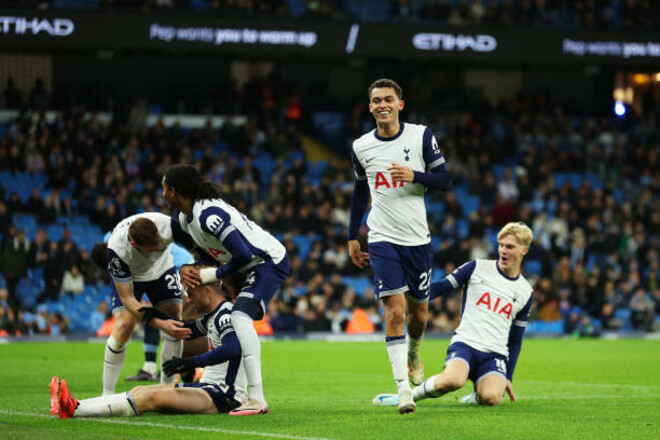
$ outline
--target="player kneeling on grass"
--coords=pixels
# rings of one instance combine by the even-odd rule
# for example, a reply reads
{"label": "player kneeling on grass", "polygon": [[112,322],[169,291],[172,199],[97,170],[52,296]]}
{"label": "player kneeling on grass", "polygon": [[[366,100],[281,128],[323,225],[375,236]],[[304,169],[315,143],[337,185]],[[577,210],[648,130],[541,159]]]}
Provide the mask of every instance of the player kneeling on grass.
{"label": "player kneeling on grass", "polygon": [[[413,399],[417,401],[429,398],[436,398],[463,387],[469,378],[474,384],[476,392],[461,399],[462,403],[476,403],[488,406],[495,406],[501,403],[505,392],[509,394],[511,401],[516,402],[512,384],[513,372],[520,352],[523,334],[529,315],[533,298],[532,287],[520,273],[522,261],[532,241],[532,233],[529,227],[522,222],[506,224],[498,234],[498,260],[475,260],[464,264],[432,288],[431,299],[451,292],[464,286],[463,308],[460,323],[448,349],[443,372],[431,377],[413,389]],[[379,406],[398,406],[398,395],[382,394],[373,398],[373,404]]]}
{"label": "player kneeling on grass", "polygon": [[247,381],[243,367],[240,346],[231,323],[231,315],[233,304],[223,294],[220,283],[200,285],[188,291],[188,299],[206,314],[195,322],[185,323],[192,330],[192,338],[207,336],[211,350],[204,354],[188,358],[174,358],[162,365],[166,374],[176,374],[194,367],[207,367],[199,383],[167,384],[136,387],[127,392],[82,400],[76,399],[69,391],[65,380],[58,382],[57,376],[52,378],[50,387],[51,399],[51,413],[61,418],[86,417],[133,416],[149,412],[205,414],[214,413],[226,413],[236,408],[247,397],[246,388]]}

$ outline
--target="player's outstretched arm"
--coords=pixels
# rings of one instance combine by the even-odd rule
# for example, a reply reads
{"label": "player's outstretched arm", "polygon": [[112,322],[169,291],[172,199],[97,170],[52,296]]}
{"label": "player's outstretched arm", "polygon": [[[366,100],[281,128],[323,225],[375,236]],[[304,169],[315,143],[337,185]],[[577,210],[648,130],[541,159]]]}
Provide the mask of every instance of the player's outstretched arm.
{"label": "player's outstretched arm", "polygon": [[223,337],[219,346],[207,352],[197,356],[182,358],[175,357],[163,364],[163,369],[167,375],[171,375],[183,372],[196,367],[205,367],[211,365],[216,365],[232,359],[239,359],[241,356],[241,351],[238,339],[233,331],[228,333]]}

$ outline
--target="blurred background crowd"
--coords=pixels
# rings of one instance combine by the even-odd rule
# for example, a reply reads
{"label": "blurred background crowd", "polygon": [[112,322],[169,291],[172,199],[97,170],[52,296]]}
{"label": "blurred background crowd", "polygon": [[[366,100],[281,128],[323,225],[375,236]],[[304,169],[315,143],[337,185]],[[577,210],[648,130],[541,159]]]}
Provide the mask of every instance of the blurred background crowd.
{"label": "blurred background crowd", "polygon": [[[165,210],[159,185],[164,171],[174,163],[195,163],[208,179],[222,187],[224,198],[283,241],[291,256],[291,276],[270,306],[264,333],[371,332],[382,330],[382,309],[372,298],[371,271],[359,271],[348,259],[346,236],[354,175],[347,152],[353,140],[374,126],[365,99],[338,97],[313,83],[301,86],[293,76],[313,72],[304,62],[289,70],[281,61],[271,70],[236,83],[233,77],[214,83],[214,87],[187,88],[184,83],[167,83],[167,91],[150,95],[143,90],[91,84],[74,89],[37,78],[30,88],[18,87],[9,76],[0,97],[0,335],[95,333],[108,318],[109,291],[107,274],[93,265],[88,253],[121,219],[140,212]],[[522,268],[534,287],[535,299],[530,332],[593,335],[606,331],[655,331],[660,327],[660,136],[658,99],[650,92],[640,94],[624,116],[603,107],[594,92],[594,105],[580,105],[581,89],[561,71],[554,78],[574,88],[577,98],[531,86],[502,99],[469,96],[470,90],[455,90],[460,68],[430,68],[415,76],[404,65],[387,70],[385,62],[377,61],[373,69],[387,71],[404,86],[404,121],[428,125],[436,137],[454,181],[450,192],[427,194],[427,206],[434,256],[433,283],[471,259],[496,257],[496,233],[508,221],[524,221],[533,229],[534,242]],[[449,25],[570,28],[657,27],[659,14],[653,2],[637,0],[548,1],[462,0],[367,2],[316,1],[166,0],[135,1],[11,0],[11,7],[39,10],[70,7],[115,12],[125,11],[213,13],[230,17],[317,17],[322,19],[394,22],[426,20]],[[460,318],[460,291],[430,303],[429,332],[453,332]],[[615,88],[625,81],[613,76]],[[63,57],[67,63],[85,62]]]}
{"label": "blurred background crowd", "polygon": [[[246,108],[247,121],[236,125],[229,117],[221,128],[190,129],[177,125],[165,127],[161,119],[147,127],[144,101],[139,100],[132,106],[118,106],[107,124],[80,106],[57,112],[51,122],[31,102],[3,130],[0,142],[2,262],[2,328],[12,334],[19,330],[43,332],[64,326],[68,310],[57,305],[90,291],[94,301],[107,290],[85,290],[87,286],[105,287],[108,278],[89,261],[90,247],[123,218],[138,212],[163,210],[159,180],[169,165],[182,162],[196,164],[208,178],[222,187],[225,198],[283,241],[292,256],[292,270],[283,292],[272,302],[268,316],[274,331],[344,331],[359,307],[377,331],[383,324],[378,305],[372,301],[369,273],[357,270],[348,260],[346,237],[353,177],[348,156],[333,152],[327,160],[308,161],[296,119],[287,118],[288,100],[268,110],[259,105]],[[446,193],[430,193],[427,202],[435,255],[434,282],[470,259],[495,257],[497,228],[512,220],[525,221],[534,231],[534,242],[523,268],[535,287],[534,319],[540,323],[560,323],[562,332],[632,329],[651,331],[660,312],[660,174],[657,121],[651,116],[622,122],[615,118],[566,114],[550,95],[542,93],[468,111],[445,111],[409,121],[429,124],[453,174],[453,189]],[[456,327],[461,312],[458,294],[433,301],[428,330],[447,333]],[[354,126],[367,127],[372,117],[365,111],[355,111]],[[87,299],[89,313],[98,307]],[[90,319],[81,312],[75,320]],[[38,292],[30,285],[38,278]],[[347,129],[347,145],[351,140],[351,129]],[[94,330],[90,325],[75,328]]]}

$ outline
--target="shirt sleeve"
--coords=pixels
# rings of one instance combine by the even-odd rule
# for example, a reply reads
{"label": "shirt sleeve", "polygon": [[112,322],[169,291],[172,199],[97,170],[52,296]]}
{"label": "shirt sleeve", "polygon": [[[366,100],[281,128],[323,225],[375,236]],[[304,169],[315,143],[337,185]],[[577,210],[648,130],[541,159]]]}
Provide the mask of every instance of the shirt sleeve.
{"label": "shirt sleeve", "polygon": [[109,248],[107,249],[108,261],[108,270],[111,277],[115,282],[120,283],[129,283],[133,281],[132,275],[130,270],[128,266],[117,254],[113,249]]}
{"label": "shirt sleeve", "polygon": [[235,333],[233,330],[225,333],[221,340],[221,345],[203,354],[194,357],[195,364],[199,367],[203,367],[211,365],[216,365],[232,359],[240,358],[241,354],[240,345]]}
{"label": "shirt sleeve", "polygon": [[208,233],[212,234],[214,236],[221,242],[223,242],[225,237],[230,233],[236,229],[231,222],[230,216],[227,212],[216,206],[212,206],[202,211],[200,218],[201,229]]}
{"label": "shirt sleeve", "polygon": [[453,272],[445,277],[444,279],[439,282],[432,285],[431,290],[430,301],[438,297],[446,295],[454,291],[467,284],[476,267],[476,261],[473,261],[463,264]]}
{"label": "shirt sleeve", "polygon": [[351,198],[351,203],[349,220],[348,237],[349,240],[357,239],[362,221],[368,205],[369,197],[369,187],[367,181],[357,179],[354,184],[353,192]]}
{"label": "shirt sleeve", "polygon": [[253,255],[248,244],[240,233],[234,229],[226,236],[222,242],[223,246],[231,253],[231,260],[226,264],[219,267],[216,272],[216,277],[219,279],[234,273],[247,264],[252,260]]}
{"label": "shirt sleeve", "polygon": [[183,246],[187,249],[192,249],[195,245],[194,241],[190,235],[182,230],[180,222],[176,219],[172,217],[171,220],[171,225],[173,240]]}
{"label": "shirt sleeve", "polygon": [[521,349],[523,336],[531,311],[533,300],[533,292],[525,305],[516,315],[513,320],[509,335],[508,345],[509,355],[507,365],[507,379],[512,380],[515,368]]}
{"label": "shirt sleeve", "polygon": [[192,331],[192,336],[191,334],[190,339],[195,339],[207,335],[207,322],[209,318],[208,314],[203,316],[203,317],[193,321],[188,322],[184,322],[184,326]]}
{"label": "shirt sleeve", "polygon": [[356,155],[353,147],[352,146],[350,154],[355,174],[357,180],[365,180],[367,179],[366,174],[366,172],[363,167],[360,163]]}
{"label": "shirt sleeve", "polygon": [[445,163],[445,159],[440,150],[434,135],[428,127],[426,127],[423,137],[423,143],[422,148],[424,161],[426,165],[426,170],[431,171]]}
{"label": "shirt sleeve", "polygon": [[348,234],[348,240],[353,240],[358,238],[359,231],[369,200],[369,188],[367,180],[366,172],[360,163],[355,153],[354,148],[351,148],[351,158],[356,178],[351,199]]}
{"label": "shirt sleeve", "polygon": [[427,127],[424,133],[422,150],[427,172],[414,171],[414,175],[413,182],[421,184],[431,189],[442,190],[448,190],[451,185],[451,178],[445,163],[445,160],[441,153],[432,131]]}

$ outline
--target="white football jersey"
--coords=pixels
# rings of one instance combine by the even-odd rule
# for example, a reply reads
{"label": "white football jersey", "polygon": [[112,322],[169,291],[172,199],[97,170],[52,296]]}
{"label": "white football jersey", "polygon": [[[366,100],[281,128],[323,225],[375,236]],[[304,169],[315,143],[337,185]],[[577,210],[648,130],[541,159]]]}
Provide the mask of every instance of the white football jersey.
{"label": "white football jersey", "polygon": [[430,243],[430,233],[428,227],[424,196],[425,185],[417,183],[394,182],[388,169],[392,163],[406,166],[414,171],[425,172],[443,164],[445,160],[432,133],[426,126],[406,123],[401,123],[400,132],[391,138],[382,138],[373,130],[354,141],[351,155],[357,179],[367,179],[371,194],[372,206],[366,223],[369,228],[368,239],[370,243],[384,241],[407,246],[418,246]]}
{"label": "white football jersey", "polygon": [[[226,394],[229,387],[233,386],[236,393],[234,397],[237,401],[242,402],[247,396],[247,379],[242,359],[242,355],[238,359],[234,359],[214,365],[210,365],[205,368],[200,382],[219,385]],[[233,333],[234,329],[231,323],[231,312],[234,305],[229,301],[223,301],[215,311],[205,315],[194,323],[198,331],[206,335],[209,345],[209,351],[222,346],[222,339],[229,333]]]}
{"label": "white football jersey", "polygon": [[515,278],[510,278],[500,271],[496,260],[475,260],[461,266],[446,278],[455,289],[464,285],[461,321],[450,343],[460,342],[464,343],[479,351],[497,353],[508,357],[508,341],[511,325],[525,327],[530,313],[533,296],[533,289],[526,279],[521,275]]}
{"label": "white football jersey", "polygon": [[[170,249],[170,245],[173,241],[172,218],[164,214],[153,212],[148,212],[134,215],[125,219],[115,226],[108,241],[109,271],[114,281],[121,283],[134,282],[144,282],[156,280],[169,269],[173,267],[173,259]],[[129,241],[128,232],[130,224],[138,218],[148,218],[155,224],[162,239],[160,252],[145,253],[132,246]]]}
{"label": "white football jersey", "polygon": [[253,256],[253,261],[240,270],[244,271],[256,263],[269,260],[276,264],[282,261],[286,254],[286,249],[276,238],[246,217],[232,206],[220,199],[198,200],[194,203],[191,215],[180,213],[180,222],[183,231],[191,235],[197,245],[221,264],[227,263],[232,259],[232,255],[223,244],[224,239],[233,231],[238,231],[248,244]]}

